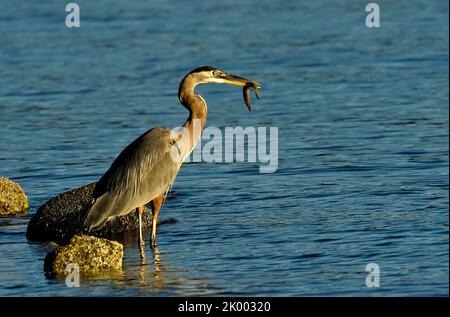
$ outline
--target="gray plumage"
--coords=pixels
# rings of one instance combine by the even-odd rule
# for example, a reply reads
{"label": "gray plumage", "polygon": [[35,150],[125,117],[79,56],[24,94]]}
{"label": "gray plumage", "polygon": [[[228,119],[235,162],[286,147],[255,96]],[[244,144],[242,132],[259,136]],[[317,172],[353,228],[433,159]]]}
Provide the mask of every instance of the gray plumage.
{"label": "gray plumage", "polygon": [[124,149],[97,183],[93,195],[95,201],[85,217],[85,227],[89,229],[100,227],[113,217],[125,215],[137,207],[146,204],[155,198],[164,194],[173,182],[181,166],[170,158],[170,150],[174,143],[171,137],[171,130],[167,128],[153,128],[142,135]]}

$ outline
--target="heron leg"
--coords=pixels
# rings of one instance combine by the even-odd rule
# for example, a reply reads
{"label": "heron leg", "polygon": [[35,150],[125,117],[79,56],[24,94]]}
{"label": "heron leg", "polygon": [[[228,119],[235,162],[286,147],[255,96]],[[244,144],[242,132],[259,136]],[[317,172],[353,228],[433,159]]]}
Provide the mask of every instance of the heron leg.
{"label": "heron leg", "polygon": [[152,225],[151,242],[151,246],[154,247],[156,246],[156,226],[159,212],[162,205],[164,201],[164,196],[159,196],[161,197],[156,198],[151,202],[152,208]]}
{"label": "heron leg", "polygon": [[142,229],[142,216],[144,208],[144,206],[139,206],[137,209],[138,213],[139,223],[139,242],[141,246],[144,246],[145,244],[145,242],[143,238]]}

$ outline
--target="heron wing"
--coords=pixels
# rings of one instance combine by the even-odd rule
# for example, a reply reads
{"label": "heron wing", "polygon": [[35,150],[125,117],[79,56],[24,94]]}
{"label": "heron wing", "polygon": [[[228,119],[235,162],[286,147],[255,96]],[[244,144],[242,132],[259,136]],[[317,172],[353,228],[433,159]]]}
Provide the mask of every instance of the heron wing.
{"label": "heron wing", "polygon": [[171,138],[171,130],[167,128],[154,128],[140,136],[122,151],[96,185],[93,194],[95,202],[87,213],[85,220],[85,225],[90,228],[101,226],[109,219],[115,216],[123,215],[165,193],[174,180],[180,166],[170,158],[170,152],[173,142]]}

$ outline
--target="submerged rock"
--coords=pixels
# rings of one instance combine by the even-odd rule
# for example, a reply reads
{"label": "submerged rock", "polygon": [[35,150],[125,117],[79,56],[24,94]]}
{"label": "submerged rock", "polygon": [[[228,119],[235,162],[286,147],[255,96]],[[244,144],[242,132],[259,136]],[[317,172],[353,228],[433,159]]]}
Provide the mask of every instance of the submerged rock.
{"label": "submerged rock", "polygon": [[[65,244],[76,234],[84,233],[82,226],[82,217],[90,205],[93,198],[92,194],[96,183],[92,183],[81,187],[65,192],[49,200],[40,207],[30,221],[27,230],[27,239],[34,241],[52,241]],[[132,230],[138,230],[138,219],[137,212],[133,211],[127,215],[115,218],[109,221],[101,228],[89,232],[89,235],[100,237],[112,237],[117,234]],[[143,226],[149,227],[151,223],[151,211],[145,206],[143,216]]]}
{"label": "submerged rock", "polygon": [[59,247],[47,254],[44,264],[44,271],[50,275],[65,274],[68,264],[76,264],[79,268],[79,273],[91,274],[95,274],[107,271],[119,271],[122,269],[123,245],[118,242],[91,236],[81,236],[75,235],[67,246]]}
{"label": "submerged rock", "polygon": [[24,191],[20,185],[4,177],[0,176],[0,215],[19,214],[27,214],[29,207],[29,203]]}

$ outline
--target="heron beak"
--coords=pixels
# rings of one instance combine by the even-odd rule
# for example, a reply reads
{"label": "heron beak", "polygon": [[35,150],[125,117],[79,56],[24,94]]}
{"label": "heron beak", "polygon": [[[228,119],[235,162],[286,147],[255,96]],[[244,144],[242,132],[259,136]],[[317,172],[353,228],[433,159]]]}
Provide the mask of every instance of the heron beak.
{"label": "heron beak", "polygon": [[247,79],[234,75],[226,73],[223,73],[220,77],[223,81],[223,83],[227,84],[240,86],[242,87],[246,86],[250,86],[256,89],[257,89],[261,88],[261,84],[257,82]]}

